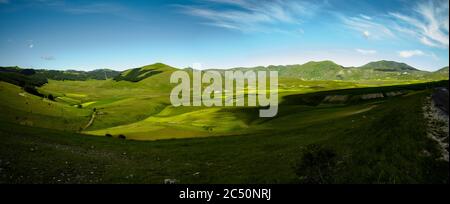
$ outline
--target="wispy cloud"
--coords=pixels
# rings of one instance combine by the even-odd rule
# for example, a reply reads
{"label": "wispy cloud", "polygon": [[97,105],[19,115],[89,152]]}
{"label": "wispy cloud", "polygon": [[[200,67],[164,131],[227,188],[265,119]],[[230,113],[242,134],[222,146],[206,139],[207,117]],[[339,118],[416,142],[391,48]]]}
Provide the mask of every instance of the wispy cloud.
{"label": "wispy cloud", "polygon": [[377,51],[375,50],[358,49],[355,49],[355,51],[364,55],[373,55],[377,53]]}
{"label": "wispy cloud", "polygon": [[32,8],[51,9],[59,12],[63,12],[69,14],[77,15],[92,14],[102,14],[123,17],[134,20],[140,19],[135,11],[131,11],[129,8],[118,3],[105,1],[106,2],[92,2],[76,3],[71,1],[59,0],[27,0],[18,5],[19,8]]}
{"label": "wispy cloud", "polygon": [[419,50],[406,50],[404,51],[399,51],[398,53],[400,57],[406,58],[410,58],[416,56],[423,56],[426,54],[423,51]]}
{"label": "wispy cloud", "polygon": [[427,1],[423,1],[419,3],[411,10],[414,12],[408,15],[396,12],[390,13],[389,15],[396,19],[398,22],[395,27],[399,31],[410,35],[417,38],[420,42],[427,46],[449,48],[449,0],[429,0]]}
{"label": "wispy cloud", "polygon": [[394,32],[393,34],[392,30],[382,23],[377,21],[374,17],[370,17],[362,14],[358,16],[349,17],[344,15],[338,15],[341,19],[344,24],[347,27],[353,30],[360,32],[363,37],[367,39],[379,39],[390,38],[395,37]]}
{"label": "wispy cloud", "polygon": [[[293,26],[292,30],[298,31],[298,27],[302,22],[305,19],[314,15],[320,7],[318,4],[312,4],[306,1],[282,0],[204,0],[201,4],[188,6],[182,5],[178,5],[182,12],[194,16],[202,18],[206,20],[205,25],[220,27],[245,32],[282,32],[289,31],[289,26]],[[216,8],[218,7],[223,7],[220,9]]]}

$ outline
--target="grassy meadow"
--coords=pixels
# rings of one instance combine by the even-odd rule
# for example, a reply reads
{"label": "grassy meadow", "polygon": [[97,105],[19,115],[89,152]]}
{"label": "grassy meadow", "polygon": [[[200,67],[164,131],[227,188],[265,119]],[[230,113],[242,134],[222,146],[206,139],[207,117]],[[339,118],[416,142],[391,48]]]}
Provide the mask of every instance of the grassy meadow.
{"label": "grassy meadow", "polygon": [[[427,137],[427,123],[423,115],[423,103],[433,92],[433,87],[448,87],[448,81],[433,82],[418,79],[412,80],[307,80],[285,77],[279,79],[279,104],[278,115],[273,118],[262,118],[258,116],[259,107],[173,107],[169,100],[170,91],[174,85],[167,82],[174,69],[158,66],[151,68],[123,72],[118,78],[102,80],[90,79],[81,81],[49,79],[45,85],[37,88],[38,93],[48,97],[41,97],[28,93],[18,86],[0,81],[0,122],[0,183],[164,183],[164,179],[175,179],[177,183],[449,183],[449,163],[439,158],[441,153],[436,142]],[[318,147],[331,152],[332,158],[320,158],[307,162],[301,152]],[[317,168],[324,172],[317,178]],[[247,96],[252,91],[247,89],[243,94]]]}

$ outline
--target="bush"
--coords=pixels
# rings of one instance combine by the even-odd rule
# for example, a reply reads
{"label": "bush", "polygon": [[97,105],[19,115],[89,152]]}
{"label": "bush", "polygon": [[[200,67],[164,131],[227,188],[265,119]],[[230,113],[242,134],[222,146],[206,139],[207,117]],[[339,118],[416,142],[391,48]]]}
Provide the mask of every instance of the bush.
{"label": "bush", "polygon": [[122,134],[121,134],[117,137],[120,139],[126,139],[126,136]]}
{"label": "bush", "polygon": [[26,92],[40,97],[44,97],[44,95],[39,93],[35,87],[31,85],[25,85],[23,88]]}
{"label": "bush", "polygon": [[106,137],[112,137],[112,135],[110,134],[105,134]]}
{"label": "bush", "polygon": [[333,183],[334,179],[333,178],[337,170],[337,155],[334,150],[325,147],[320,145],[313,144],[305,147],[301,152],[300,157],[295,166],[295,171],[296,175],[300,178],[300,182],[305,183],[320,184]]}
{"label": "bush", "polygon": [[80,109],[83,107],[81,106],[83,105],[79,104],[78,103],[77,108],[81,108]]}
{"label": "bush", "polygon": [[55,99],[53,95],[51,94],[49,94],[48,97],[48,99],[54,101]]}

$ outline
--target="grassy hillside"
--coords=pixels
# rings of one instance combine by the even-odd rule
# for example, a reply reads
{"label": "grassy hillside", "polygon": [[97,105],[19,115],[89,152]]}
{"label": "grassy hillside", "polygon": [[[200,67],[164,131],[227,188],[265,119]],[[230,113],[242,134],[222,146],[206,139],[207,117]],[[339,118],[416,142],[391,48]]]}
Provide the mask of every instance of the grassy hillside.
{"label": "grassy hillside", "polygon": [[73,132],[78,131],[88,122],[91,111],[89,110],[83,110],[43,98],[27,93],[17,86],[4,82],[0,82],[0,91],[2,99],[0,102],[0,111],[2,116],[0,118],[1,123],[15,123],[35,127],[42,127],[60,130],[71,131]]}
{"label": "grassy hillside", "polygon": [[[448,82],[430,82],[441,78],[448,79],[448,68],[432,73],[415,70],[404,65],[384,62],[358,68],[346,68],[329,61],[307,63],[303,65],[258,67],[252,70],[276,70],[280,72],[279,85],[279,114],[273,118],[258,118],[259,107],[174,107],[170,104],[169,95],[174,84],[169,84],[170,75],[178,69],[159,63],[125,71],[113,79],[54,80],[45,78],[45,83],[35,84],[39,95],[52,96],[52,100],[27,93],[25,87],[12,79],[32,81],[39,71],[12,68],[2,72],[8,74],[0,84],[0,183],[161,183],[166,179],[176,179],[180,183],[448,183],[448,163],[439,159],[441,153],[436,143],[427,136],[428,127],[423,114],[423,105],[436,87],[448,86]],[[317,178],[316,161],[305,163],[302,154],[328,151],[333,158],[321,158],[334,166],[325,172],[325,178]],[[246,97],[253,91],[246,89],[242,94]],[[396,70],[386,70],[386,66],[391,67]]]}
{"label": "grassy hillside", "polygon": [[374,69],[380,71],[419,71],[419,70],[415,68],[404,63],[398,63],[398,62],[382,60],[383,61],[371,62],[363,66],[361,66],[361,68],[370,69]]}
{"label": "grassy hillside", "polygon": [[167,65],[161,63],[158,63],[154,64],[138,68],[130,69],[123,72],[114,78],[114,80],[119,81],[123,81],[121,80],[133,82],[138,82],[147,78],[160,74],[164,72],[172,72],[176,70],[176,68],[171,67]]}
{"label": "grassy hillside", "polygon": [[[146,142],[104,137],[96,137],[38,127],[18,124],[2,115],[3,121],[0,126],[0,183],[163,183],[164,179],[176,179],[178,183],[296,183],[309,182],[304,179],[311,175],[296,171],[301,152],[312,144],[319,145],[336,153],[335,171],[327,171],[325,176],[332,179],[323,182],[340,183],[448,183],[449,175],[448,163],[438,159],[439,153],[434,142],[426,136],[427,127],[423,117],[422,104],[431,93],[427,88],[437,86],[432,84],[428,85],[344,90],[322,93],[285,97],[280,107],[279,116],[267,121],[254,116],[258,113],[253,108],[220,110],[236,119],[223,118],[224,125],[230,125],[238,119],[248,126],[246,134],[190,139],[181,139]],[[165,117],[168,123],[184,121],[185,113],[194,114],[205,120],[221,120],[209,112],[219,110],[181,110],[168,108],[158,113],[158,123],[166,123],[160,119]],[[377,93],[388,93],[399,90],[406,90],[402,94],[389,97],[344,101],[340,103],[332,103],[323,100],[322,95],[354,96]],[[315,104],[302,103],[299,99],[305,97]],[[194,122],[196,116],[186,117],[186,122]],[[149,124],[141,127],[150,129],[154,121],[148,120]],[[10,87],[12,94],[21,89]],[[166,136],[178,134],[167,131]],[[448,81],[438,86],[448,86]],[[7,108],[2,104],[2,112]],[[81,111],[85,109],[73,109]]]}

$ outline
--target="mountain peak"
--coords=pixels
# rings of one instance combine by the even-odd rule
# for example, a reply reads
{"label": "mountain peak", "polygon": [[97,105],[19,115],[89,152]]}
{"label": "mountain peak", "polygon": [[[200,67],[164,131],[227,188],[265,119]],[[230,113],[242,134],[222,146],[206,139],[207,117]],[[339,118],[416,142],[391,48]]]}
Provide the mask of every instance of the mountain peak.
{"label": "mountain peak", "polygon": [[360,67],[361,68],[365,68],[374,69],[380,71],[417,71],[419,70],[405,63],[403,63],[392,61],[382,60],[380,61],[371,62],[365,65]]}
{"label": "mountain peak", "polygon": [[144,66],[137,68],[126,70],[121,73],[121,74],[114,78],[114,80],[119,81],[125,81],[138,82],[145,79],[164,72],[177,70],[176,69],[168,65],[161,63],[155,63],[153,64]]}
{"label": "mountain peak", "polygon": [[334,65],[341,66],[339,65],[334,62],[330,60],[324,60],[322,61],[310,61],[302,65],[313,65],[320,64],[327,65],[331,65],[336,66]]}

